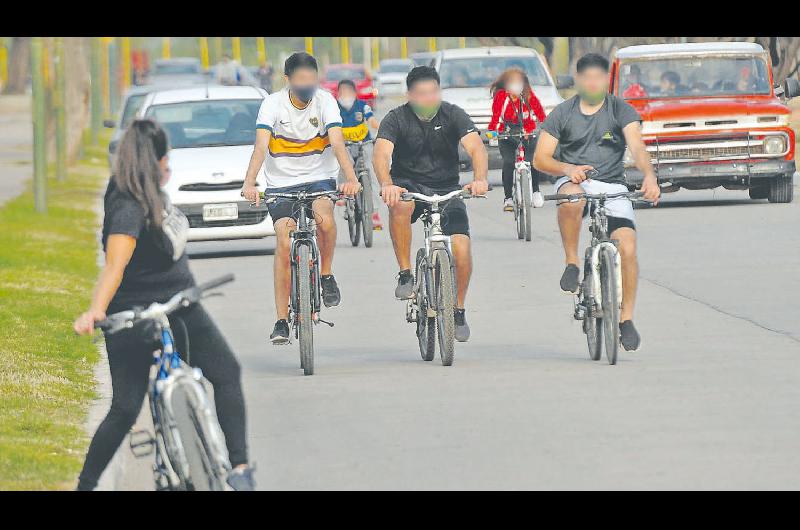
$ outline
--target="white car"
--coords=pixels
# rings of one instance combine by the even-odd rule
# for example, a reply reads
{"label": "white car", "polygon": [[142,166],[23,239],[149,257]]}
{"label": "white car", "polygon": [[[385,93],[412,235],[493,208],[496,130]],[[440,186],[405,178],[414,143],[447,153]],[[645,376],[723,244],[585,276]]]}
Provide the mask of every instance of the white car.
{"label": "white car", "polygon": [[[253,150],[257,114],[266,92],[259,88],[244,86],[203,86],[197,87],[158,91],[148,94],[137,116],[155,119],[169,134],[171,177],[164,189],[173,204],[183,211],[188,218],[190,226],[188,237],[189,241],[259,238],[275,235],[272,221],[264,207],[252,208],[249,202],[239,195]],[[256,182],[262,190],[265,186],[264,173],[260,171]]]}
{"label": "white car", "polygon": [[390,96],[400,96],[406,94],[406,78],[409,72],[415,65],[414,61],[410,59],[388,59],[380,61],[379,70],[374,74],[374,78],[379,96],[383,97]]}

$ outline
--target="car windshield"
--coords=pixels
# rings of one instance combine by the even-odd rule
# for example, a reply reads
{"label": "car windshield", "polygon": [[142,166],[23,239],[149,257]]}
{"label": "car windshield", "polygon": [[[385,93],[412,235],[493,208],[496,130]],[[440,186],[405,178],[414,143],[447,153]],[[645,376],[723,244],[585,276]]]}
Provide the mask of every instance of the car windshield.
{"label": "car windshield", "polygon": [[186,148],[254,144],[256,120],[262,99],[248,99],[246,100],[214,100],[154,105],[147,109],[146,116],[154,119],[160,123],[168,133],[171,148]]}
{"label": "car windshield", "polygon": [[543,65],[536,56],[515,56],[510,57],[486,56],[481,57],[458,59],[444,59],[441,64],[439,75],[440,75],[442,88],[489,87],[504,70],[513,67],[522,68],[527,74],[532,85],[544,86],[551,85]]}
{"label": "car windshield", "polygon": [[365,70],[362,68],[331,68],[325,71],[325,77],[326,81],[333,81],[337,82],[345,79],[356,80],[365,79]]}
{"label": "car windshield", "polygon": [[412,67],[414,63],[382,63],[380,66],[380,73],[407,73]]}
{"label": "car windshield", "polygon": [[120,128],[126,128],[133,119],[140,108],[147,94],[136,94],[128,97],[126,101],[121,120]]}
{"label": "car windshield", "polygon": [[154,74],[157,75],[191,74],[197,74],[201,72],[197,64],[191,63],[160,63],[155,65]]}
{"label": "car windshield", "polygon": [[433,55],[426,55],[422,56],[411,57],[416,66],[426,66],[430,65],[434,57]]}
{"label": "car windshield", "polygon": [[708,96],[724,96],[742,94],[770,94],[770,87],[768,70],[764,60],[760,57],[748,56],[695,56],[690,57],[636,60],[625,62],[620,67],[619,81],[617,85],[618,94],[627,99],[644,98],[658,98]]}

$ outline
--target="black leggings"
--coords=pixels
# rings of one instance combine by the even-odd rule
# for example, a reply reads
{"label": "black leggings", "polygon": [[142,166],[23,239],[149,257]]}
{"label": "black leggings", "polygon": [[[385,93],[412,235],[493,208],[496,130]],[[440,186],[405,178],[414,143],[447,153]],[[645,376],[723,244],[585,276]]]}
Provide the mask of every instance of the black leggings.
{"label": "black leggings", "polygon": [[[503,160],[502,173],[502,178],[505,196],[506,200],[512,197],[514,181],[514,168],[516,160],[518,141],[517,139],[501,139],[498,146]],[[524,143],[526,160],[531,163],[536,144],[534,140],[529,138]],[[531,166],[531,177],[532,187],[534,192],[539,191],[539,172]]]}
{"label": "black leggings", "polygon": [[[213,384],[217,415],[226,440],[232,467],[247,463],[246,427],[245,409],[240,377],[240,366],[219,330],[199,303],[188,308],[177,311],[169,317],[177,349],[182,359],[186,359],[186,334],[189,338],[189,361],[192,366],[202,369],[203,375]],[[153,361],[151,352],[155,349],[143,334],[141,326],[105,337],[113,391],[111,408],[92,439],[79,479],[78,490],[94,490],[102,473],[138,417],[147,391],[149,371]]]}

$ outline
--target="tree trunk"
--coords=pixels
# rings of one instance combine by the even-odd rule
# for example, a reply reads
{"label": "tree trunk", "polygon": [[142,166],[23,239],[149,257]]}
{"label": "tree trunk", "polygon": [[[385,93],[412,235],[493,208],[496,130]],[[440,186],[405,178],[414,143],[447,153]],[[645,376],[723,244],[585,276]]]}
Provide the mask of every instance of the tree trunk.
{"label": "tree trunk", "polygon": [[66,99],[65,103],[67,138],[67,152],[69,162],[74,161],[78,153],[82,139],[83,131],[88,127],[89,121],[90,93],[90,69],[88,57],[89,45],[88,39],[84,37],[64,37],[64,44],[66,83]]}
{"label": "tree trunk", "polygon": [[25,92],[30,70],[30,37],[14,37],[8,59],[8,79],[6,85],[3,90],[3,94],[22,94]]}

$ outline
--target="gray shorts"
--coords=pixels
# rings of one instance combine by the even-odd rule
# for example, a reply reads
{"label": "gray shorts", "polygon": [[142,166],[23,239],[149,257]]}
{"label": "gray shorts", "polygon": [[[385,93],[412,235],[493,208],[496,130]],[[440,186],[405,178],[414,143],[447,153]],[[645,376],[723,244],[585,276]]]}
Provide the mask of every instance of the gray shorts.
{"label": "gray shorts", "polygon": [[[635,229],[635,219],[633,205],[630,200],[619,198],[621,199],[610,200],[605,203],[608,220],[608,229],[609,235],[618,228],[625,227]],[[592,179],[583,181],[579,184],[585,192],[590,194],[603,193],[612,193],[627,192],[628,188],[624,184],[610,183]],[[554,185],[557,194],[561,186],[571,181],[569,177],[564,176],[557,179]],[[588,209],[584,209],[584,218],[588,213]]]}

